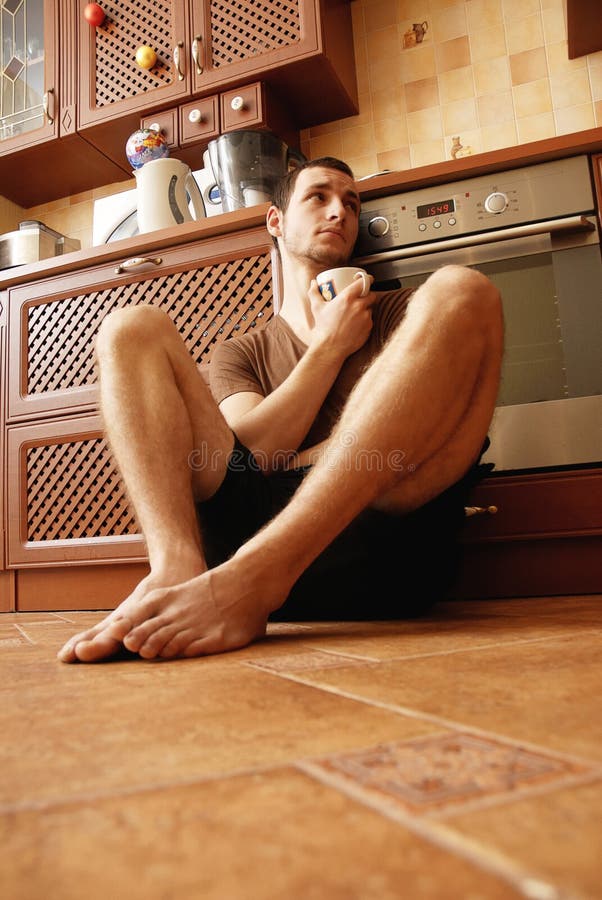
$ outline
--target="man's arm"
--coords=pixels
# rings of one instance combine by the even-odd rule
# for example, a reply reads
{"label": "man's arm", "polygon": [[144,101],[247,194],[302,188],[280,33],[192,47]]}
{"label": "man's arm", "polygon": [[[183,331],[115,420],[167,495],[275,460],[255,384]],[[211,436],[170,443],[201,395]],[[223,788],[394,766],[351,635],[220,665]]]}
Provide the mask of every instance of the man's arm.
{"label": "man's arm", "polygon": [[372,324],[370,308],[376,299],[374,293],[365,298],[358,297],[361,286],[358,282],[326,304],[312,285],[312,309],[315,321],[307,351],[283,383],[265,398],[251,391],[238,392],[221,401],[220,408],[229,425],[239,438],[255,455],[260,465],[267,470],[282,467],[297,450],[311,427],[346,358],[363,344],[369,335]]}

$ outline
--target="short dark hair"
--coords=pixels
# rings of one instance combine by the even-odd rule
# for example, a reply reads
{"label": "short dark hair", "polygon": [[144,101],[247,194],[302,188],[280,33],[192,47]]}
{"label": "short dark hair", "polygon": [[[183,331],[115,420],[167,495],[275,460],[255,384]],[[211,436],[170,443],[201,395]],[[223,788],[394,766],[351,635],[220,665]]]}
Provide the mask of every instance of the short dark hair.
{"label": "short dark hair", "polygon": [[329,156],[308,160],[293,168],[278,181],[275,185],[272,194],[272,202],[281,212],[286,212],[298,177],[301,171],[311,168],[324,168],[342,172],[354,180],[354,174],[350,167],[344,162],[339,159]]}

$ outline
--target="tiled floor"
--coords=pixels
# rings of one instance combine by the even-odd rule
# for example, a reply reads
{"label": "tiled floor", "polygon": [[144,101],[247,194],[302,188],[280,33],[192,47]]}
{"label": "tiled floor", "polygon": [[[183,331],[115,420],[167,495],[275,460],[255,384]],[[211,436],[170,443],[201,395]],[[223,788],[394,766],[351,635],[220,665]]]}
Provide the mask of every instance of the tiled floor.
{"label": "tiled floor", "polygon": [[69,635],[100,619],[97,613],[4,614],[0,619],[0,896],[9,900],[137,900],[390,900],[422,898],[567,900],[602,897],[602,596],[443,604],[429,619],[410,622],[271,625],[266,640],[235,653],[198,660],[153,663],[131,658],[98,665],[62,665],[54,653]]}

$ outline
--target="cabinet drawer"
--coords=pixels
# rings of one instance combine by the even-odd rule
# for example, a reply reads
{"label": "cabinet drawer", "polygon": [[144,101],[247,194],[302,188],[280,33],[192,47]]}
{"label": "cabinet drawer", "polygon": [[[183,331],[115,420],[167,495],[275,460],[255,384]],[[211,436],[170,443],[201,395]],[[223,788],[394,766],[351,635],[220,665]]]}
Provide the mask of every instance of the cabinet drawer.
{"label": "cabinet drawer", "polygon": [[192,143],[211,140],[219,135],[219,106],[217,96],[210,96],[184,105],[179,109],[180,121],[180,142],[182,146]]}
{"label": "cabinet drawer", "polygon": [[11,289],[9,318],[10,352],[8,421],[16,421],[35,416],[94,409],[96,401],[95,336],[104,317],[115,309],[145,303],[157,305],[171,316],[195,361],[200,365],[208,365],[215,345],[233,334],[240,334],[266,321],[273,311],[273,265],[275,253],[264,228],[168,249],[138,266],[140,258],[129,260],[133,268],[123,268],[112,264]]}
{"label": "cabinet drawer", "polygon": [[265,125],[264,114],[265,116],[263,97],[260,83],[254,83],[220,94],[220,107],[222,130],[229,131],[241,128],[251,128]]}
{"label": "cabinet drawer", "polygon": [[177,149],[179,142],[179,136],[177,114],[177,109],[173,108],[148,116],[143,117],[140,124],[142,129],[153,129],[161,132],[165,138],[170,151]]}

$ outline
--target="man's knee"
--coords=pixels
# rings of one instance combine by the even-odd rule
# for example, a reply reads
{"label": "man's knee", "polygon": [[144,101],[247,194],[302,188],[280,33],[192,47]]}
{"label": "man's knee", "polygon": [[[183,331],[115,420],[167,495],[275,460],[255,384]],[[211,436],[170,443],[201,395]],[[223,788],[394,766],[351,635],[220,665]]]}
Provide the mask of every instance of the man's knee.
{"label": "man's knee", "polygon": [[166,329],[173,329],[173,323],[167,314],[157,307],[149,305],[141,305],[116,310],[110,313],[103,319],[97,335],[95,348],[98,359],[101,360],[108,353],[113,354],[117,351],[122,350],[142,349],[151,345],[157,345],[157,341],[166,333]]}
{"label": "man's knee", "polygon": [[474,269],[457,265],[448,265],[436,270],[425,284],[431,288],[441,311],[449,312],[473,327],[482,325],[501,335],[503,328],[503,320],[501,298],[499,290],[484,274]]}

